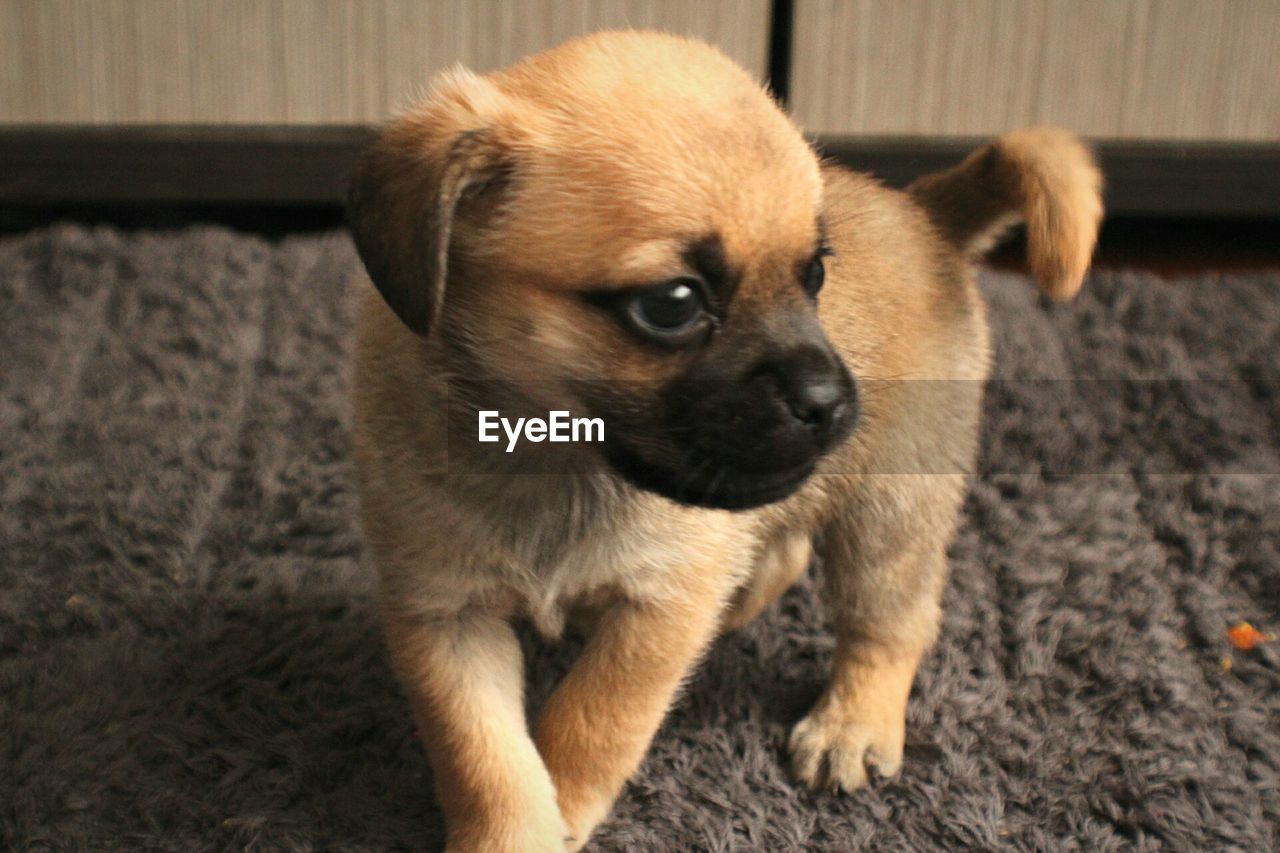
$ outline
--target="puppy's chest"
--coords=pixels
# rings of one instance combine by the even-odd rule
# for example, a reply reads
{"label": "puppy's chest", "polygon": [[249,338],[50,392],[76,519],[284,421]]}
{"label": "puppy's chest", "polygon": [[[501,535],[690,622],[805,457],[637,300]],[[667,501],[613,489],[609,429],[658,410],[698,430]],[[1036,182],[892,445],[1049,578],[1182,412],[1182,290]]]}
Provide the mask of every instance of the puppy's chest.
{"label": "puppy's chest", "polygon": [[502,580],[516,610],[531,620],[540,633],[549,638],[561,635],[568,612],[581,603],[602,601],[616,595],[648,595],[661,584],[654,577],[679,566],[678,554],[660,554],[661,545],[625,518],[600,518],[584,530],[547,530],[525,529],[525,536],[509,543],[510,569]]}
{"label": "puppy's chest", "polygon": [[579,595],[609,583],[618,569],[609,545],[627,525],[629,510],[627,501],[598,484],[566,476],[477,481],[470,478],[452,483],[455,505],[470,517],[454,546],[471,553],[474,568],[486,588],[500,587],[516,609],[526,612],[545,631],[557,632],[564,598]]}
{"label": "puppy's chest", "polygon": [[678,510],[656,499],[616,493],[600,498],[590,506],[565,504],[565,494],[542,492],[540,504],[517,519],[507,515],[503,535],[507,566],[500,581],[515,609],[527,616],[544,636],[555,637],[562,632],[567,614],[578,604],[597,605],[617,597],[651,601],[669,593],[675,575],[687,571],[709,571],[730,574],[746,572],[749,538],[745,530],[732,534],[728,514],[716,513],[705,519],[700,511]]}
{"label": "puppy's chest", "polygon": [[607,538],[611,530],[624,523],[628,512],[627,503],[610,490],[588,479],[565,476],[541,478],[514,477],[507,480],[496,493],[486,494],[475,505],[479,532],[500,548],[521,574],[544,578],[556,573],[578,552],[590,547],[594,540]]}

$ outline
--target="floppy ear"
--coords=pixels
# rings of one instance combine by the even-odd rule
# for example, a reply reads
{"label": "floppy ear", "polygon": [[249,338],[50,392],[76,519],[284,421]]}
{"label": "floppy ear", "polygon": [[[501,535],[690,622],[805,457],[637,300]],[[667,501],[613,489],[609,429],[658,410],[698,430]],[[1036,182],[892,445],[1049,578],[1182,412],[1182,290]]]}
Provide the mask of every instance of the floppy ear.
{"label": "floppy ear", "polygon": [[428,334],[440,311],[446,285],[455,222],[461,201],[509,171],[509,133],[513,125],[507,99],[493,84],[466,71],[454,71],[437,78],[426,101],[384,127],[375,142],[361,155],[352,174],[346,215],[360,257],[373,283],[406,326],[420,335]]}

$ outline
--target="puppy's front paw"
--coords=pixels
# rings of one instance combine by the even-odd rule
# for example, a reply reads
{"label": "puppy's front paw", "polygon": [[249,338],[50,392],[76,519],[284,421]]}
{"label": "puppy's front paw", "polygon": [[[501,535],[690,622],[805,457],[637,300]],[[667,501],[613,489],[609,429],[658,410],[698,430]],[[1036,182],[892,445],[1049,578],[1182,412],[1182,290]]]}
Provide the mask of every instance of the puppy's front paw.
{"label": "puppy's front paw", "polygon": [[[572,843],[570,830],[555,804],[552,793],[548,790],[545,796],[532,796],[524,803],[508,803],[501,807],[475,811],[457,817],[447,825],[446,853],[564,853],[578,848]],[[543,794],[542,790],[529,792]]]}
{"label": "puppy's front paw", "polygon": [[504,827],[498,831],[489,826],[476,828],[471,830],[452,831],[444,853],[529,853],[563,853],[578,849],[569,838],[569,833],[562,821],[556,820],[554,824],[538,826]]}
{"label": "puppy's front paw", "polygon": [[867,784],[869,770],[886,777],[895,775],[901,767],[905,732],[904,714],[899,710],[849,708],[833,702],[821,701],[810,714],[793,728],[789,741],[792,773],[812,789],[829,788],[853,791]]}

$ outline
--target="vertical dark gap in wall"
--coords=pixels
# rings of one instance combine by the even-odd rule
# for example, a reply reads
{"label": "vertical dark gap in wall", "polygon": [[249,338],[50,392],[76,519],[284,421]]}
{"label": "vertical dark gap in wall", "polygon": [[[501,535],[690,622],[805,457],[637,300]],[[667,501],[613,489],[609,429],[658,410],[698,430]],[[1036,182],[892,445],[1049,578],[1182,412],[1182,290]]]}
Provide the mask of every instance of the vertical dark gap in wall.
{"label": "vertical dark gap in wall", "polygon": [[768,71],[767,85],[781,105],[786,106],[789,100],[794,9],[794,0],[772,0],[769,38]]}

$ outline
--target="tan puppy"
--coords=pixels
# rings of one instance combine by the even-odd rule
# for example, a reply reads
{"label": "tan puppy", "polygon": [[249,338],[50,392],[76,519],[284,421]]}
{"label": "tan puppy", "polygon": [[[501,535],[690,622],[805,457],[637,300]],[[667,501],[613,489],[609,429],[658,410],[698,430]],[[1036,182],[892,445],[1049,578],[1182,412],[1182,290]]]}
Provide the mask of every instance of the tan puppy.
{"label": "tan puppy", "polygon": [[[1074,294],[1088,265],[1101,213],[1098,173],[1084,147],[1066,133],[1043,129],[1013,133],[901,194],[838,167],[823,167],[792,124],[747,74],[706,44],[653,33],[607,33],[579,39],[482,78],[459,71],[441,76],[424,103],[387,125],[354,174],[351,224],[372,284],[363,297],[356,362],[356,452],[366,535],[382,578],[381,601],[391,653],[416,715],[453,850],[573,850],[583,845],[638,765],[675,692],[717,633],[749,620],[805,571],[817,533],[837,642],[829,688],[790,738],[792,766],[803,783],[854,788],[898,769],[903,751],[905,702],[918,662],[937,631],[946,550],[974,456],[988,345],[983,306],[969,265],[1013,218],[1027,219],[1032,269],[1054,297]],[[524,617],[553,637],[578,609],[595,613],[585,652],[528,728],[525,718],[521,653],[511,622]],[[560,410],[603,422],[603,442],[479,442],[478,418],[490,409],[509,419]]]}

